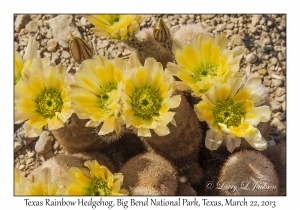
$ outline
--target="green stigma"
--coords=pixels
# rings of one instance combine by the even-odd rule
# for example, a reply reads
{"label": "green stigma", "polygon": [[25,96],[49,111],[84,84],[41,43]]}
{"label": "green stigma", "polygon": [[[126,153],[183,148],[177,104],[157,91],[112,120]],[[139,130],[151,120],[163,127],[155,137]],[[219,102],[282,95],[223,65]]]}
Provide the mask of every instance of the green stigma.
{"label": "green stigma", "polygon": [[119,22],[120,18],[120,15],[111,15],[112,23],[113,25],[115,22]]}
{"label": "green stigma", "polygon": [[90,184],[90,185],[86,190],[87,195],[94,196],[107,196],[112,195],[112,189],[108,188],[107,183],[108,182],[104,182],[101,178],[96,178],[98,179],[93,179]]}
{"label": "green stigma", "polygon": [[106,85],[101,87],[101,91],[99,93],[98,101],[98,105],[103,111],[107,113],[108,112],[111,110],[107,108],[109,101],[110,98],[109,97],[108,93],[112,91],[112,90],[116,90],[117,88],[117,82],[111,82]]}
{"label": "green stigma", "polygon": [[144,119],[150,119],[154,116],[159,116],[159,111],[161,107],[162,99],[159,95],[157,91],[150,87],[144,87],[136,90],[132,97],[132,108],[134,111],[135,115],[142,117]]}
{"label": "green stigma", "polygon": [[192,77],[195,83],[202,80],[203,77],[207,77],[209,76],[213,78],[214,77],[217,75],[218,66],[214,66],[210,64],[202,64],[200,67],[195,69],[194,74],[193,76],[192,74]]}
{"label": "green stigma", "polygon": [[216,124],[221,123],[225,124],[229,127],[230,126],[237,127],[241,122],[243,115],[241,114],[240,107],[239,105],[234,103],[233,100],[224,100],[226,101],[221,101],[217,102],[217,103],[214,110],[213,111],[214,119],[214,123]]}
{"label": "green stigma", "polygon": [[46,118],[51,118],[56,115],[54,114],[57,112],[61,112],[63,104],[63,100],[61,96],[61,92],[58,91],[53,88],[45,88],[42,93],[39,94],[35,102],[36,102],[37,106],[37,110],[35,110]]}

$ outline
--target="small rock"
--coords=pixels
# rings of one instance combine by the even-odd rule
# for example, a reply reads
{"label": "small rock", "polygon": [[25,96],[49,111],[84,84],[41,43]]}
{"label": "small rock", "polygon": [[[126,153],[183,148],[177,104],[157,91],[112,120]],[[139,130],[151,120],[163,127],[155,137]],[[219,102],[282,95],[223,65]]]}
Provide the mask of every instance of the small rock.
{"label": "small rock", "polygon": [[30,16],[28,15],[17,15],[17,17],[14,23],[15,30],[16,32],[20,32],[20,30],[24,28],[26,24],[30,21]]}
{"label": "small rock", "polygon": [[255,63],[256,62],[258,58],[255,54],[251,53],[252,54],[248,54],[246,57],[246,62],[249,63]]}
{"label": "small rock", "polygon": [[61,47],[65,50],[68,50],[69,49],[69,45],[68,42],[62,40],[58,40],[60,41],[58,42]]}
{"label": "small rock", "polygon": [[219,24],[216,26],[216,30],[219,32],[224,30],[225,29],[225,25],[223,24]]}
{"label": "small rock", "polygon": [[40,154],[43,154],[49,151],[50,149],[51,151],[53,141],[53,137],[51,136],[49,131],[43,131],[36,143],[35,146],[35,151]]}
{"label": "small rock", "polygon": [[232,23],[230,23],[226,25],[226,28],[230,30],[232,30],[234,28],[234,24]]}
{"label": "small rock", "polygon": [[239,46],[243,44],[243,42],[242,37],[238,34],[236,34],[232,36],[231,41],[232,44],[235,45]]}
{"label": "small rock", "polygon": [[98,51],[98,55],[100,55],[104,56],[104,49],[99,49]]}
{"label": "small rock", "polygon": [[267,72],[267,70],[265,69],[259,69],[258,72],[260,75],[265,75]]}
{"label": "small rock", "polygon": [[182,25],[186,23],[186,20],[181,18],[180,20],[179,18],[179,24],[183,24]]}
{"label": "small rock", "polygon": [[80,22],[79,21],[80,26],[87,26],[87,20],[83,17],[81,17]]}
{"label": "small rock", "polygon": [[97,42],[97,49],[102,49],[107,47],[109,43],[109,41],[108,40],[104,40],[102,41],[98,39]]}
{"label": "small rock", "polygon": [[14,153],[18,152],[23,146],[20,142],[16,141],[14,143]]}
{"label": "small rock", "polygon": [[149,22],[151,19],[152,15],[145,15],[143,19],[145,20],[143,21]]}
{"label": "small rock", "polygon": [[285,126],[279,119],[275,118],[274,118],[270,124],[271,126],[277,128],[276,130],[280,132],[284,130],[285,130]]}
{"label": "small rock", "polygon": [[58,53],[56,52],[54,53],[52,53],[52,57],[51,62],[55,64],[56,65],[58,65],[60,61],[60,57]]}
{"label": "small rock", "polygon": [[30,32],[35,32],[33,33],[37,32],[38,28],[37,21],[33,21],[35,20],[31,21],[27,24],[26,23],[25,29],[29,31]]}
{"label": "small rock", "polygon": [[268,79],[264,78],[264,80],[263,84],[268,87],[271,85],[271,81]]}
{"label": "small rock", "polygon": [[271,39],[269,38],[265,38],[263,41],[264,44],[267,45],[271,44]]}
{"label": "small rock", "polygon": [[269,19],[267,22],[267,26],[269,27],[273,26],[274,22],[273,20]]}
{"label": "small rock", "polygon": [[46,36],[46,38],[51,39],[52,38],[52,34],[51,30],[48,30]]}
{"label": "small rock", "polygon": [[282,104],[282,109],[285,113],[286,109],[286,102],[285,100]]}
{"label": "small rock", "polygon": [[281,103],[277,101],[279,100],[276,99],[274,100],[270,103],[271,110],[277,112],[275,111],[280,111],[281,107]]}
{"label": "small rock", "polygon": [[205,20],[208,19],[210,19],[216,16],[217,15],[213,15],[205,14],[206,15],[201,15],[201,18]]}
{"label": "small rock", "polygon": [[277,58],[274,57],[270,59],[270,63],[274,65],[277,64],[278,61]]}
{"label": "small rock", "polygon": [[26,136],[25,131],[25,124],[24,124],[15,132],[14,136],[14,140],[22,144],[27,145],[29,144],[36,139],[38,138],[36,137],[30,138]]}
{"label": "small rock", "polygon": [[34,161],[34,158],[30,158],[26,160],[26,165],[28,165]]}
{"label": "small rock", "polygon": [[70,34],[71,34],[77,37],[82,38],[81,34],[75,24],[74,19],[72,15],[59,15],[54,18],[53,18],[48,21],[49,25],[52,31],[53,38],[59,41],[60,46],[61,45],[60,41],[63,41],[67,43],[70,41]]}
{"label": "small rock", "polygon": [[253,21],[250,23],[254,26],[256,26],[259,22],[262,16],[263,15],[252,15],[252,17],[251,21]]}
{"label": "small rock", "polygon": [[281,61],[285,61],[286,60],[285,55],[284,57],[281,51],[279,51],[277,55],[278,60]]}
{"label": "small rock", "polygon": [[257,30],[257,28],[255,26],[251,25],[249,27],[250,32],[254,34]]}
{"label": "small rock", "polygon": [[62,58],[63,58],[67,59],[71,57],[70,53],[66,51],[62,51]]}
{"label": "small rock", "polygon": [[277,99],[279,102],[283,102],[286,101],[286,94],[283,94],[283,95],[277,98]]}
{"label": "small rock", "polygon": [[230,21],[233,23],[237,23],[238,22],[238,18],[230,17]]}
{"label": "small rock", "polygon": [[277,88],[276,92],[275,90],[275,95],[278,97],[286,93],[286,89],[284,88],[278,87],[280,88]]}
{"label": "small rock", "polygon": [[281,80],[276,79],[272,79],[272,84],[276,87],[278,87],[283,86],[284,82]]}
{"label": "small rock", "polygon": [[281,76],[276,74],[277,73],[272,73],[271,76],[273,79],[277,79],[282,80],[284,78],[282,77]]}
{"label": "small rock", "polygon": [[271,45],[265,45],[264,48],[265,51],[269,51],[273,49],[273,46]]}
{"label": "small rock", "polygon": [[188,15],[181,15],[182,18],[186,20],[188,19]]}
{"label": "small rock", "polygon": [[51,57],[51,53],[47,52],[45,52],[44,51],[43,56],[49,58]]}
{"label": "small rock", "polygon": [[29,152],[28,151],[27,156],[30,158],[35,156],[35,152],[33,150],[32,152]]}
{"label": "small rock", "polygon": [[228,15],[224,15],[223,18],[223,20],[226,22],[230,20],[228,19],[230,19]]}
{"label": "small rock", "polygon": [[47,46],[47,51],[50,52],[54,52],[57,48],[58,44],[56,40],[54,39],[50,39],[49,41],[48,39]]}
{"label": "small rock", "polygon": [[274,117],[282,121],[286,119],[286,118],[285,114],[281,112],[278,112],[274,114]]}
{"label": "small rock", "polygon": [[23,164],[21,165],[20,165],[18,169],[21,170],[25,168],[25,165]]}

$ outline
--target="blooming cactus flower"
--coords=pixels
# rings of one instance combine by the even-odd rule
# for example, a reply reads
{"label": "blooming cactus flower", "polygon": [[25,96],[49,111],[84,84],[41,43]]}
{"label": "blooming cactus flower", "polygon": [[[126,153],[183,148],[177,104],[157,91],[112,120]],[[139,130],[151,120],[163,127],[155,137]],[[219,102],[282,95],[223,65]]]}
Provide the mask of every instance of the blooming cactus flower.
{"label": "blooming cactus flower", "polygon": [[65,173],[64,173],[60,179],[62,185],[66,186],[68,195],[83,195],[98,196],[121,195],[129,195],[128,191],[124,189],[120,189],[123,182],[123,174],[119,173],[112,174],[106,166],[101,165],[95,160],[89,160],[83,164],[89,169],[83,168],[72,167]]}
{"label": "blooming cactus flower", "polygon": [[75,82],[71,84],[71,91],[70,96],[72,101],[75,105],[76,113],[80,119],[92,119],[85,126],[95,127],[103,123],[99,135],[104,135],[114,131],[118,134],[121,129],[121,118],[119,118],[121,106],[120,103],[122,86],[123,84],[123,69],[124,61],[120,58],[115,58],[113,61],[108,59],[103,56],[95,56],[94,59],[90,59],[83,61],[81,65],[83,69],[77,71],[74,77]]}
{"label": "blooming cactus flower", "polygon": [[133,33],[138,29],[140,24],[142,21],[142,16],[140,15],[85,15],[84,17],[90,21],[91,23],[95,25],[95,28],[92,28],[92,31],[98,36],[102,36],[113,39],[120,40],[128,39],[132,38]]}
{"label": "blooming cactus flower", "polygon": [[31,65],[33,58],[38,58],[38,54],[37,51],[38,44],[35,39],[31,37],[28,42],[28,44],[24,55],[22,59],[21,55],[16,51],[15,50],[14,59],[14,85],[19,81],[23,73],[22,72],[23,69],[28,67]]}
{"label": "blooming cactus flower", "polygon": [[169,134],[170,131],[166,125],[170,122],[175,124],[173,117],[175,113],[168,110],[179,106],[181,99],[179,95],[173,96],[172,95],[175,86],[175,82],[170,71],[166,70],[164,71],[161,63],[157,62],[154,58],[147,58],[143,67],[135,56],[128,59],[126,70],[127,76],[125,80],[125,86],[122,97],[123,105],[124,120],[127,126],[128,127],[133,126],[138,128],[138,136],[151,136],[151,133],[149,129],[153,129],[155,133],[161,136]]}
{"label": "blooming cactus flower", "polygon": [[51,178],[51,169],[49,168],[43,168],[39,173],[38,177],[32,177],[32,180],[28,180],[27,178],[23,177],[17,169],[15,169],[15,195],[38,195],[42,196],[53,195],[66,195],[66,189],[62,187],[60,187],[53,182]]}
{"label": "blooming cactus flower", "polygon": [[56,129],[64,126],[64,124],[71,115],[73,111],[71,103],[68,94],[69,90],[68,85],[70,82],[70,77],[66,74],[65,69],[60,65],[56,67],[50,66],[49,59],[34,58],[30,67],[23,70],[24,75],[15,86],[15,123],[17,124],[25,121],[25,132],[28,137],[34,137],[40,135],[45,125],[48,130]]}
{"label": "blooming cactus flower", "polygon": [[226,79],[234,76],[239,69],[239,63],[241,58],[239,50],[233,51],[225,49],[228,42],[224,34],[220,35],[215,38],[210,37],[202,33],[201,33],[194,37],[191,44],[186,44],[182,45],[180,42],[175,40],[172,48],[177,64],[169,62],[166,67],[175,75],[183,81],[179,83],[178,87],[182,90],[192,90],[194,95],[199,97],[209,89],[216,81],[216,79]]}
{"label": "blooming cactus flower", "polygon": [[240,145],[241,139],[239,138],[244,138],[252,147],[258,150],[264,150],[267,146],[266,140],[261,136],[260,131],[255,127],[261,122],[267,122],[270,118],[270,110],[268,106],[258,106],[264,102],[265,93],[265,89],[261,82],[260,78],[253,77],[247,80],[246,84],[242,88],[242,79],[230,78],[227,83],[217,83],[208,91],[202,96],[202,101],[195,105],[195,111],[200,121],[206,121],[211,129],[207,131],[205,142],[207,148],[211,150],[215,150],[219,147],[223,140],[223,136],[225,136],[227,147],[227,149],[231,152]]}

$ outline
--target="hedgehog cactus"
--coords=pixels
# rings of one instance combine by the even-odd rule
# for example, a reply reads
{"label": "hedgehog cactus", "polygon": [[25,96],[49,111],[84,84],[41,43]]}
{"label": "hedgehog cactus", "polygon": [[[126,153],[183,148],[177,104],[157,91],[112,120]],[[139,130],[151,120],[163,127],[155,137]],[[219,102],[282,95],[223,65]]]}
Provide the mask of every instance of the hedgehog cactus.
{"label": "hedgehog cactus", "polygon": [[198,34],[203,33],[209,36],[213,36],[212,34],[208,32],[199,24],[187,24],[189,25],[184,25],[180,27],[177,31],[174,32],[173,39],[175,39],[179,41],[180,43],[185,44],[190,44],[194,36],[195,36]]}
{"label": "hedgehog cactus", "polygon": [[144,28],[136,33],[135,38],[133,40],[125,42],[131,49],[132,50],[134,55],[138,57],[139,61],[143,64],[147,58],[152,57],[157,61],[161,63],[165,69],[167,63],[170,62],[174,61],[174,56],[169,46],[165,46],[163,45],[168,45],[168,43],[161,43],[155,40],[153,36],[153,29],[151,28]]}
{"label": "hedgehog cactus", "polygon": [[148,152],[134,157],[127,162],[121,169],[124,176],[124,180],[123,187],[129,190],[130,195],[168,195],[172,196],[176,195],[177,187],[177,174],[175,169],[169,161],[153,152]]}
{"label": "hedgehog cactus", "polygon": [[57,184],[59,183],[59,179],[63,173],[67,171],[70,167],[84,167],[84,162],[88,160],[97,160],[101,165],[105,165],[113,172],[117,171],[115,166],[107,156],[103,154],[95,152],[91,152],[89,153],[80,153],[69,155],[62,154],[58,154],[44,162],[41,166],[37,168],[29,174],[29,180],[32,176],[36,177],[42,169],[47,168],[47,167],[51,169],[52,181]]}
{"label": "hedgehog cactus", "polygon": [[86,123],[90,120],[80,119],[74,113],[64,127],[51,131],[51,132],[55,139],[56,139],[66,152],[71,153],[86,152],[98,149],[104,149],[108,144],[107,142],[101,141],[98,134],[98,130],[92,127],[85,127]]}
{"label": "hedgehog cactus", "polygon": [[[196,116],[193,110],[190,106],[182,93],[181,94],[181,102],[178,108],[174,110],[176,113],[174,117],[176,122],[176,126],[172,125],[169,126],[170,132],[167,136],[159,136],[153,133],[151,137],[141,137],[142,140],[148,145],[150,150],[154,150],[158,154],[173,162],[176,162],[184,160],[193,160],[197,161],[199,156],[198,154],[203,139],[202,130],[199,124]],[[181,91],[176,92],[175,94]]]}
{"label": "hedgehog cactus", "polygon": [[279,195],[279,182],[277,174],[275,170],[274,166],[267,157],[263,155],[260,152],[244,150],[231,155],[223,166],[220,173],[218,182],[216,186],[219,195],[237,195],[241,196],[266,195],[264,196]]}

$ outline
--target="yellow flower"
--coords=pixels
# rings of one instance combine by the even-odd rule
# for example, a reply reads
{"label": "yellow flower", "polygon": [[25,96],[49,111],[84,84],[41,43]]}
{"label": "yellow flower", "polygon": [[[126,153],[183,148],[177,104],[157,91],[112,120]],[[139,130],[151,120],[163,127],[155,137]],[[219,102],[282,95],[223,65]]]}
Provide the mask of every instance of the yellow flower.
{"label": "yellow flower", "polygon": [[70,77],[65,73],[65,69],[60,65],[56,67],[50,66],[49,60],[47,59],[34,58],[30,67],[23,70],[24,75],[15,86],[15,123],[17,124],[27,120],[24,125],[26,125],[25,132],[27,136],[32,137],[40,135],[45,125],[48,130],[56,129],[64,126],[64,124],[71,115],[73,111],[68,94],[68,85],[70,82]]}
{"label": "yellow flower", "polygon": [[174,116],[176,112],[170,112],[169,109],[178,107],[181,101],[180,95],[178,95],[171,97],[175,86],[175,82],[170,71],[166,70],[164,71],[161,63],[157,62],[154,58],[147,58],[143,67],[136,57],[131,57],[127,62],[127,76],[125,83],[124,93],[122,95],[124,120],[127,126],[127,127],[132,126],[138,128],[138,136],[151,136],[151,133],[149,129],[153,129],[155,133],[161,136],[169,134],[170,131],[166,125],[170,122],[175,124]]}
{"label": "yellow flower", "polygon": [[206,147],[212,150],[216,150],[222,142],[224,135],[227,145],[227,149],[231,152],[240,145],[241,139],[239,138],[244,138],[251,146],[258,150],[264,150],[267,146],[266,140],[261,136],[260,131],[255,127],[261,122],[267,122],[270,118],[270,110],[268,106],[260,106],[264,101],[265,93],[265,89],[261,82],[260,78],[253,77],[248,79],[244,87],[241,88],[243,82],[241,79],[233,78],[228,79],[227,83],[218,83],[216,84],[202,96],[202,101],[195,105],[195,111],[200,121],[206,121],[211,129],[207,133],[205,141]]}
{"label": "yellow flower", "polygon": [[84,17],[90,21],[91,23],[95,25],[95,26],[96,27],[91,30],[98,36],[102,36],[113,39],[122,40],[130,38],[132,38],[133,33],[138,29],[140,24],[142,21],[142,16],[140,15],[85,15]]}
{"label": "yellow flower", "polygon": [[27,178],[23,177],[17,169],[15,169],[15,195],[62,195],[66,195],[66,189],[64,188],[60,188],[52,181],[51,176],[51,172],[50,168],[45,168],[40,171],[38,177],[32,177],[32,180],[28,180]]}
{"label": "yellow flower", "polygon": [[241,52],[237,50],[234,51],[225,49],[228,42],[224,34],[220,35],[215,38],[210,37],[202,33],[201,33],[193,38],[192,43],[183,45],[178,41],[175,40],[172,48],[177,64],[169,62],[166,67],[174,74],[183,81],[178,84],[181,90],[192,90],[194,95],[199,97],[209,89],[216,81],[211,79],[227,79],[236,75],[239,69],[239,64],[241,57]]}
{"label": "yellow flower", "polygon": [[62,185],[66,186],[68,195],[83,195],[98,196],[121,195],[129,195],[128,191],[124,189],[120,189],[123,182],[123,174],[119,173],[112,174],[106,166],[101,165],[95,160],[91,161],[89,160],[84,163],[85,166],[89,168],[89,170],[86,168],[82,168],[72,167],[65,173],[64,173],[60,179]]}
{"label": "yellow flower", "polygon": [[99,135],[104,135],[113,131],[119,133],[121,129],[119,116],[120,114],[120,108],[121,91],[123,83],[123,74],[122,74],[124,62],[121,58],[115,58],[113,61],[109,60],[103,56],[95,56],[94,59],[89,59],[82,62],[82,70],[77,71],[75,75],[75,82],[71,86],[71,91],[70,96],[72,101],[76,106],[75,111],[79,118],[84,119],[92,119],[85,126],[97,126],[103,123]]}
{"label": "yellow flower", "polygon": [[19,81],[23,73],[22,74],[23,69],[28,67],[31,65],[33,58],[37,58],[38,57],[37,50],[38,45],[35,39],[34,38],[30,38],[24,55],[22,59],[21,55],[16,51],[15,50],[14,59],[14,85]]}
{"label": "yellow flower", "polygon": [[16,51],[15,50],[14,59],[14,85],[18,82],[21,77],[22,72],[24,64],[23,65],[23,60],[20,54]]}

